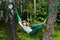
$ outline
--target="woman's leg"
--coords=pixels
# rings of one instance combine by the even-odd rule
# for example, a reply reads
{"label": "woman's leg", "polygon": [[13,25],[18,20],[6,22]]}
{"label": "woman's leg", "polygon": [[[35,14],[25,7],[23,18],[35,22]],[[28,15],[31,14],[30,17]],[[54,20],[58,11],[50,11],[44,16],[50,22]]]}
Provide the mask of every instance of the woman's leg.
{"label": "woman's leg", "polygon": [[32,26],[32,29],[35,30],[36,29],[40,29],[41,28],[43,24],[36,24]]}
{"label": "woman's leg", "polygon": [[30,35],[33,35],[37,33],[38,32],[38,28],[39,29],[44,25],[40,24],[37,24],[32,27],[32,32],[31,30]]}

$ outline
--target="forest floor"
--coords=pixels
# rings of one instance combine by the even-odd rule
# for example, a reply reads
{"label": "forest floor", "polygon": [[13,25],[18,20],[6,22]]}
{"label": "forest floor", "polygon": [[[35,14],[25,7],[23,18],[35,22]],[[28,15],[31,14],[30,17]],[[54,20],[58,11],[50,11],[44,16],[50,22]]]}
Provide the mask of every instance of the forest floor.
{"label": "forest floor", "polygon": [[54,35],[54,40],[60,40],[60,24],[58,25],[56,25]]}
{"label": "forest floor", "polygon": [[54,40],[60,40],[60,30],[56,30],[55,33]]}
{"label": "forest floor", "polygon": [[[42,35],[40,34],[39,33],[35,36],[32,36],[32,37],[27,34],[28,33],[24,34],[21,33],[20,36],[21,39],[22,37],[22,40],[40,40],[38,39],[42,37],[36,36],[38,35]],[[56,30],[54,34],[54,40],[60,40],[60,31],[58,30]]]}
{"label": "forest floor", "polygon": [[[37,31],[39,32],[34,36],[31,36],[25,32],[25,31],[21,29],[19,33],[17,33],[21,36],[18,36],[22,39],[20,40],[43,40],[41,39],[43,34],[44,34],[44,32],[40,30],[41,31]],[[60,40],[60,30],[56,29],[55,28],[54,36],[54,40]],[[58,27],[57,25],[56,27]],[[60,27],[60,26],[59,25],[59,27]]]}
{"label": "forest floor", "polygon": [[[42,40],[42,37],[44,33],[44,28],[39,30],[36,35],[32,36],[31,36],[24,31],[20,26],[16,26],[18,27],[17,30],[18,34],[17,32],[19,39],[20,40],[20,39],[23,40]],[[5,25],[2,26],[4,27],[0,27],[0,40],[9,40],[10,39],[9,36],[9,27]],[[58,29],[55,29],[54,36],[54,40],[60,40],[60,25],[55,27]]]}

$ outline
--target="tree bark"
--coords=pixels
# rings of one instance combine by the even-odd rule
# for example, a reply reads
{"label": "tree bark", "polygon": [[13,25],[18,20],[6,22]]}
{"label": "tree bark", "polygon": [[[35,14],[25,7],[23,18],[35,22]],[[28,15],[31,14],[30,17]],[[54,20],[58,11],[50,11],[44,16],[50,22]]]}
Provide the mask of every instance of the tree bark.
{"label": "tree bark", "polygon": [[34,0],[34,9],[35,17],[36,19],[36,0]]}
{"label": "tree bark", "polygon": [[[50,14],[49,18],[47,22],[46,29],[46,31],[43,36],[43,40],[53,40],[53,35],[54,37],[53,33],[54,35],[54,27],[57,15],[57,11],[56,13],[57,9],[57,6],[56,8],[54,8]],[[57,2],[57,0],[50,0],[50,4],[49,7],[49,9],[54,2]]]}
{"label": "tree bark", "polygon": [[4,18],[5,8],[5,0],[1,0],[2,4],[1,2],[1,6],[0,17],[0,27],[5,20]]}
{"label": "tree bark", "polygon": [[8,11],[9,15],[8,13],[9,22],[10,34],[10,40],[18,40],[17,35],[16,27],[15,18],[14,12],[13,8],[14,8],[13,4],[13,0],[9,0]]}

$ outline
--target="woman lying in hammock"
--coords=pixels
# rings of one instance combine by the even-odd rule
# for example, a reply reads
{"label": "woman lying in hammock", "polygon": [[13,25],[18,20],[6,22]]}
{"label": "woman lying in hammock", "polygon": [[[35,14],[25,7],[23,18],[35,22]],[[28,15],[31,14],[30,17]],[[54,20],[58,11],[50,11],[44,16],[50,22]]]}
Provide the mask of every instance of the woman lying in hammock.
{"label": "woman lying in hammock", "polygon": [[32,28],[28,26],[27,27],[27,23],[24,19],[24,21],[21,22],[23,23],[19,22],[20,25],[28,34],[33,35],[37,33],[38,29],[40,29],[42,25],[41,24],[37,24],[32,27]]}

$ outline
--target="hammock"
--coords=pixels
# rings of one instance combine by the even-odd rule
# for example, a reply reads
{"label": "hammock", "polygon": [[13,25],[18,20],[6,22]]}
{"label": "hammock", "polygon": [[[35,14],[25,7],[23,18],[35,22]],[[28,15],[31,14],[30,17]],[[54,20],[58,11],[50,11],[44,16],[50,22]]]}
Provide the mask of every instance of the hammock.
{"label": "hammock", "polygon": [[[45,24],[49,17],[51,12],[52,12],[53,9],[57,7],[57,2],[54,2],[50,8],[49,8],[46,18],[43,23],[39,24],[36,24],[31,27],[35,28],[33,27],[39,25],[40,27],[38,28],[42,28],[44,24]],[[18,22],[22,22],[22,20],[20,16],[16,7],[15,6],[15,10],[18,20]],[[36,32],[32,32],[29,34],[33,34],[32,35]]]}

